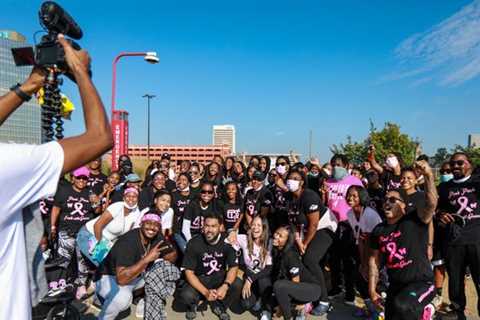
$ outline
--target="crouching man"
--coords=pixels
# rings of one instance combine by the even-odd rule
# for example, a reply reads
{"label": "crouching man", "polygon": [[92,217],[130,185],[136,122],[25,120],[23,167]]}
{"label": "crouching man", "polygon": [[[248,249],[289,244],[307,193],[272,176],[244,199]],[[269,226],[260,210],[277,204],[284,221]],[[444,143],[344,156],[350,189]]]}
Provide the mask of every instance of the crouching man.
{"label": "crouching man", "polygon": [[163,237],[161,231],[161,220],[160,216],[153,214],[147,214],[142,219],[140,227],[132,230],[121,236],[114,245],[102,264],[99,269],[101,276],[100,280],[96,284],[96,292],[98,296],[104,300],[99,319],[114,320],[119,313],[129,308],[132,302],[132,292],[137,289],[144,287],[145,283],[144,275],[149,272],[155,261],[159,263],[173,263],[176,259],[176,253],[172,246]]}
{"label": "crouching man", "polygon": [[214,213],[208,213],[205,217],[203,229],[203,233],[193,238],[188,242],[182,266],[185,270],[185,281],[179,285],[175,294],[174,310],[181,312],[186,310],[185,319],[194,319],[196,316],[196,311],[200,300],[204,300],[210,304],[213,313],[222,320],[228,320],[229,316],[226,310],[229,308],[235,298],[241,290],[241,286],[240,282],[237,278],[238,264],[236,254],[231,245],[225,242],[225,236],[220,233],[223,222],[221,216]]}

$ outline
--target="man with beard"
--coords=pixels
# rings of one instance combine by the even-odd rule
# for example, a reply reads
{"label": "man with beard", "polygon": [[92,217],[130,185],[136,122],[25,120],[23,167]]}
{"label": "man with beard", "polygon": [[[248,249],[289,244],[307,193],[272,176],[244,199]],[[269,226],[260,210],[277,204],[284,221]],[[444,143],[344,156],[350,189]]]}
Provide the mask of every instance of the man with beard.
{"label": "man with beard", "polygon": [[[449,280],[449,295],[452,311],[450,315],[456,319],[466,319],[464,313],[466,302],[464,281],[467,267],[469,267],[479,295],[480,267],[480,178],[473,175],[473,167],[470,159],[465,153],[457,152],[450,159],[450,168],[453,174],[453,179],[439,185],[439,202],[438,211],[441,223],[447,225],[446,248],[446,263]],[[477,312],[480,312],[480,305],[477,305]]]}
{"label": "man with beard", "polygon": [[208,213],[205,217],[202,236],[198,236],[191,239],[187,245],[182,267],[185,269],[185,281],[179,285],[175,294],[174,309],[181,311],[186,311],[185,319],[194,319],[196,315],[197,306],[201,296],[211,305],[212,312],[222,320],[226,320],[231,319],[226,311],[233,301],[236,294],[240,292],[241,286],[239,279],[237,279],[238,263],[235,251],[231,245],[225,242],[225,236],[220,233],[223,222],[222,216],[212,213]]}
{"label": "man with beard", "polygon": [[142,219],[140,228],[133,229],[120,237],[116,242],[102,264],[99,268],[99,272],[101,276],[100,280],[96,282],[96,294],[104,300],[102,309],[99,315],[99,319],[107,319],[112,320],[116,318],[119,313],[129,308],[132,301],[132,292],[137,289],[141,288],[145,285],[144,276],[145,271],[148,271],[153,264],[159,258],[174,264],[176,257],[176,253],[171,244],[166,241],[161,233],[161,217],[155,214],[146,214]]}
{"label": "man with beard", "polygon": [[385,306],[385,319],[389,320],[394,319],[404,320],[417,319],[432,319],[434,308],[431,302],[435,295],[435,289],[433,283],[433,271],[427,255],[429,222],[430,224],[437,204],[437,194],[432,171],[427,162],[419,161],[415,163],[417,170],[425,176],[425,206],[408,211],[407,204],[407,195],[403,190],[395,191],[389,191],[386,195],[384,206],[386,221],[381,223],[372,231],[370,239],[371,254],[369,260],[369,294],[372,302],[381,306],[381,299],[376,290],[379,274],[380,261],[384,261],[387,269],[389,284]]}

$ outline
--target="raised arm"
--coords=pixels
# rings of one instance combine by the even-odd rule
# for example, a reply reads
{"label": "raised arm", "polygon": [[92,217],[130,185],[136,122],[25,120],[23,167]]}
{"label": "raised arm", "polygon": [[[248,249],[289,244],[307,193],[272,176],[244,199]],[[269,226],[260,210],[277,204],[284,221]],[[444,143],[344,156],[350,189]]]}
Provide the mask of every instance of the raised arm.
{"label": "raised arm", "polygon": [[70,71],[73,75],[77,83],[82,101],[86,131],[81,135],[64,139],[59,141],[64,151],[64,161],[63,172],[69,172],[98,157],[107,151],[112,148],[112,137],[110,127],[103,104],[94,85],[93,84],[88,73],[89,59],[88,54],[84,51],[75,51],[68,42],[64,39],[63,35],[59,35],[58,40],[64,49],[66,58]]}
{"label": "raised arm", "polygon": [[423,175],[425,179],[425,190],[426,204],[423,210],[418,212],[419,217],[424,223],[429,224],[431,221],[435,212],[437,206],[438,198],[437,190],[435,185],[434,178],[432,170],[427,162],[422,160],[416,162],[416,166],[420,171]]}

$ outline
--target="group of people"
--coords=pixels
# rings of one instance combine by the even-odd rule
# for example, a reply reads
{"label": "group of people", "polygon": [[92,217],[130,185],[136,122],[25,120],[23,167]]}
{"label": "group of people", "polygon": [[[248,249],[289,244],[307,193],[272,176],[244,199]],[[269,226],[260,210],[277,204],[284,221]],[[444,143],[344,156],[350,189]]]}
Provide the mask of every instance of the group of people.
{"label": "group of people", "polygon": [[[400,155],[392,153],[379,160],[372,145],[364,164],[353,165],[345,155],[337,154],[323,166],[315,158],[304,163],[286,156],[277,157],[274,164],[267,156],[252,157],[247,164],[233,157],[216,157],[208,164],[175,161],[167,154],[152,163],[140,178],[127,154],[120,157],[117,170],[103,175],[100,157],[112,147],[111,131],[102,102],[89,76],[89,58],[87,52],[74,50],[61,34],[57,41],[64,49],[68,72],[76,81],[82,100],[86,130],[83,134],[37,146],[0,143],[2,179],[6,182],[0,193],[0,283],[6,295],[0,306],[0,319],[31,319],[31,307],[67,292],[75,292],[77,299],[85,299],[91,286],[100,319],[114,319],[136,301],[136,314],[147,319],[166,319],[166,304],[173,295],[173,310],[184,313],[186,319],[193,319],[208,306],[219,319],[229,319],[228,309],[235,313],[251,312],[262,320],[271,319],[274,314],[285,319],[303,319],[306,314],[323,315],[332,310],[331,297],[343,294],[345,304],[356,305],[359,297],[364,307],[356,309],[356,315],[369,317],[383,310],[385,319],[431,319],[437,308],[444,308],[446,318],[465,319],[465,279],[468,271],[478,293],[480,280],[480,181],[467,154],[455,152],[435,176],[425,156],[419,157],[411,167],[404,165]],[[14,86],[0,100],[0,123],[45,85],[46,71],[36,66],[25,83]],[[450,304],[441,306],[442,286],[447,273]],[[42,295],[48,282],[49,292]]]}
{"label": "group of people", "polygon": [[[404,166],[399,155],[390,154],[379,163],[374,149],[372,145],[368,158],[362,165],[352,165],[346,156],[337,153],[323,166],[314,158],[304,164],[287,156],[279,156],[272,165],[269,156],[253,156],[247,164],[233,157],[223,158],[218,156],[206,165],[188,161],[176,162],[167,154],[152,162],[142,177],[136,174],[131,160],[126,154],[120,157],[117,170],[107,176],[102,173],[101,158],[71,172],[69,180],[61,179],[54,197],[41,200],[45,229],[43,247],[49,254],[47,265],[50,290],[47,296],[52,297],[74,286],[78,300],[86,298],[88,284],[95,288],[95,304],[101,309],[99,319],[114,319],[131,305],[138,290],[144,288],[136,307],[137,317],[166,319],[165,305],[168,297],[173,296],[173,310],[185,313],[186,319],[194,319],[197,313],[208,306],[221,319],[229,319],[228,309],[235,313],[250,312],[264,320],[277,313],[287,319],[302,319],[307,314],[320,316],[332,311],[331,297],[343,294],[344,303],[355,307],[354,315],[368,318],[385,310],[385,319],[431,319],[438,308],[458,319],[464,318],[465,304],[464,281],[468,266],[474,281],[478,276],[476,233],[480,187],[467,154],[456,153],[441,168],[436,178],[425,156],[420,156],[412,167]],[[442,293],[445,271],[449,274],[450,306],[442,305]]]}

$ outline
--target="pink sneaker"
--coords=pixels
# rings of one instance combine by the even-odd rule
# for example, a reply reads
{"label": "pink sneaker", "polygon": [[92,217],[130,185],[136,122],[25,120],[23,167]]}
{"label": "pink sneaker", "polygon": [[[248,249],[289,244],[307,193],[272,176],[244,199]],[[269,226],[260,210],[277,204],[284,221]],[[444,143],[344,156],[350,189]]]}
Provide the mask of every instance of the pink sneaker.
{"label": "pink sneaker", "polygon": [[432,304],[428,304],[424,309],[422,317],[422,320],[432,320],[435,312],[435,308]]}
{"label": "pink sneaker", "polygon": [[87,297],[87,290],[85,286],[81,286],[77,288],[76,295],[76,299],[78,300],[82,300]]}

